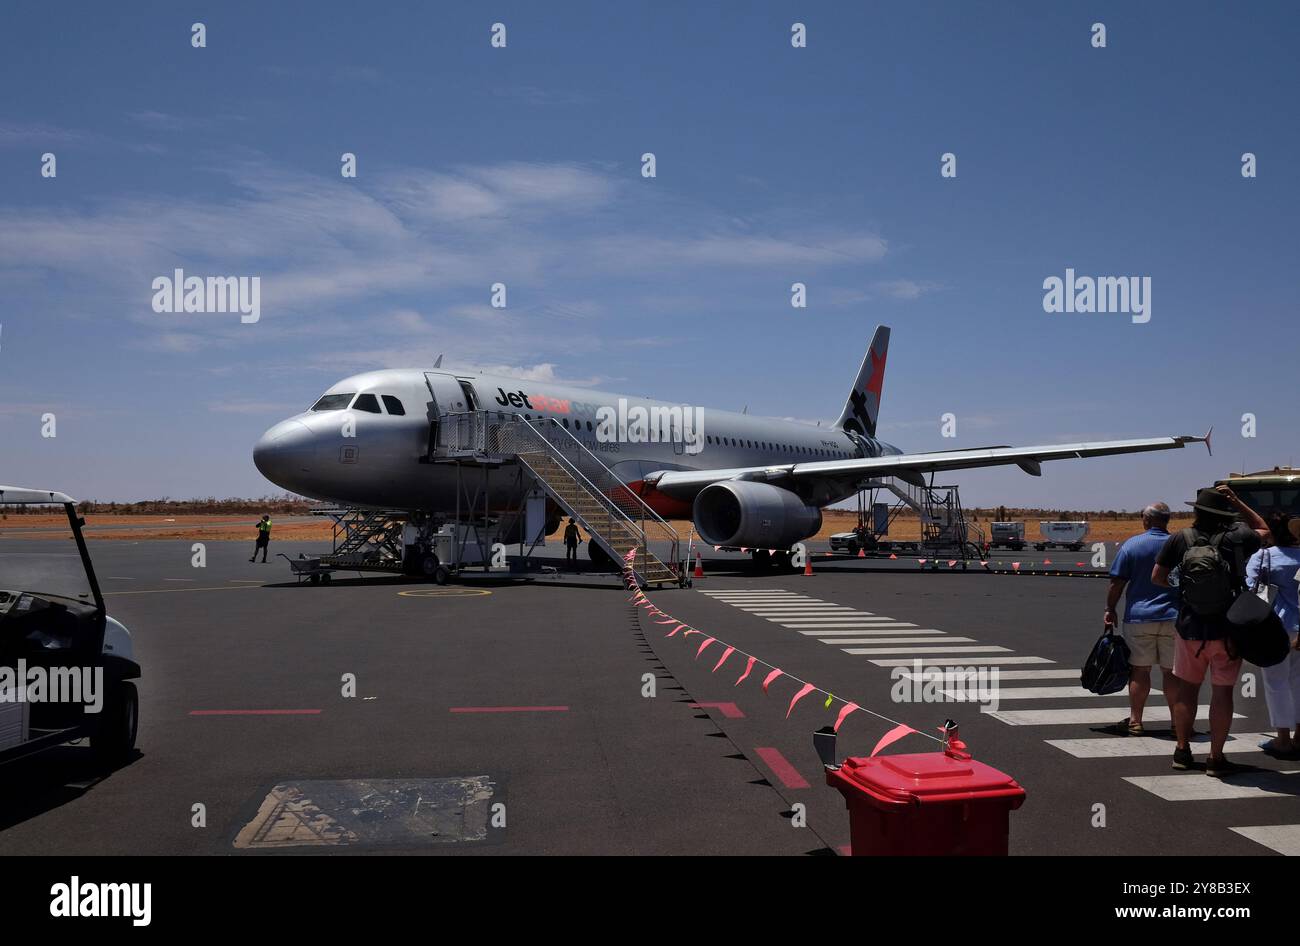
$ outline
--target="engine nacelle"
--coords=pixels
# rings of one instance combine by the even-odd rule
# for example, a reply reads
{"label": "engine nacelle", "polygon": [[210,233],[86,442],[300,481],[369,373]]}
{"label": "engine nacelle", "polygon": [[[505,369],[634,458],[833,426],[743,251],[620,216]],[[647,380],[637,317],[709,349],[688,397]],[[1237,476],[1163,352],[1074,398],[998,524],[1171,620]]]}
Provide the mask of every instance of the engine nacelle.
{"label": "engine nacelle", "polygon": [[710,545],[721,546],[785,549],[821,529],[822,516],[819,508],[807,505],[795,492],[766,483],[734,480],[713,483],[697,493],[693,509],[694,524],[701,537]]}

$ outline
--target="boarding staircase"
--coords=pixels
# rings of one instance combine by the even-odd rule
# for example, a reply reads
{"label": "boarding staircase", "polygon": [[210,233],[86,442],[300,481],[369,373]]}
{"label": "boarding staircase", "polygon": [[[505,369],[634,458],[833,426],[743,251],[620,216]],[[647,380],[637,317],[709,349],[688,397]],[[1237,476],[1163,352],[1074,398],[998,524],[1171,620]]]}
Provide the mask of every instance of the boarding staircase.
{"label": "boarding staircase", "polygon": [[675,531],[595,455],[554,418],[527,419],[518,415],[485,411],[447,413],[439,416],[431,462],[465,459],[485,463],[520,462],[567,515],[573,517],[615,564],[622,565],[635,550],[632,571],[640,584],[680,583],[683,572],[679,539]]}
{"label": "boarding staircase", "polygon": [[400,511],[327,506],[322,505],[312,510],[315,515],[328,516],[333,519],[333,548],[331,554],[321,557],[322,564],[336,567],[363,566],[367,568],[400,571],[403,560],[402,536],[407,514]]}
{"label": "boarding staircase", "polygon": [[918,514],[922,532],[921,547],[932,552],[955,550],[965,557],[978,558],[985,543],[984,532],[966,518],[960,501],[958,486],[918,486],[893,477],[878,477],[863,484],[866,489],[886,489],[899,499],[890,512],[889,525],[905,508],[911,508]]}

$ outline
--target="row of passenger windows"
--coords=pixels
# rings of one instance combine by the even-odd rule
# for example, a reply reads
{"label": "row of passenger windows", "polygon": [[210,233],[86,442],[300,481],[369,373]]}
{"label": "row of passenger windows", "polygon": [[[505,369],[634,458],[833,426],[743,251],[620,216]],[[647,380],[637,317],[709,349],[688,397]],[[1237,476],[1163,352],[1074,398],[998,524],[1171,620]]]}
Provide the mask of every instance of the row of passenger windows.
{"label": "row of passenger windows", "polygon": [[393,395],[376,395],[369,392],[358,395],[348,393],[346,394],[328,394],[319,399],[310,410],[314,412],[341,410],[349,408],[375,414],[385,413],[380,404],[381,397],[387,413],[394,416],[404,416],[406,412],[401,401]]}
{"label": "row of passenger windows", "polygon": [[[847,452],[822,448],[802,448],[791,445],[749,440],[737,438],[716,437],[709,435],[705,438],[709,445],[721,445],[786,453],[831,458],[845,458],[849,456]],[[583,422],[575,418],[571,430],[582,432]],[[570,429],[570,422],[566,417],[558,421],[566,429]],[[593,431],[593,424],[589,420],[584,423],[587,432]],[[523,414],[524,418],[530,422],[534,419],[531,414]],[[506,415],[502,412],[498,412],[498,419],[504,420]],[[539,414],[538,421],[548,419]]]}
{"label": "row of passenger windows", "polygon": [[808,448],[791,445],[735,438],[719,437],[715,439],[712,435],[706,437],[707,443],[737,447],[761,449],[771,452],[820,456],[830,458],[844,458],[848,456],[847,452],[822,448]]}

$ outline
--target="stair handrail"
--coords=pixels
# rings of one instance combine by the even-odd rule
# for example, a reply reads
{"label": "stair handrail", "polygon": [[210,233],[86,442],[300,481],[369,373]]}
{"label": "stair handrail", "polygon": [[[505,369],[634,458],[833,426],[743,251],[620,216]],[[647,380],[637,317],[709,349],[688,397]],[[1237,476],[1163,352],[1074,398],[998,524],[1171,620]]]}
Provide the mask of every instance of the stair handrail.
{"label": "stair handrail", "polygon": [[[679,565],[680,540],[673,528],[577,438],[552,417],[540,421],[559,437],[563,435],[578,448],[579,454],[587,459],[593,473],[607,480],[608,491],[597,486],[578,464],[572,461],[559,446],[530,420],[511,413],[498,426],[500,430],[511,424],[527,429],[544,445],[546,455],[551,457],[580,482],[599,502],[617,512],[622,523],[631,528],[637,543],[645,554],[650,554],[646,524],[652,524],[660,534],[657,540],[669,542],[671,548],[669,569],[676,569]],[[626,507],[631,507],[642,521],[640,526]]]}

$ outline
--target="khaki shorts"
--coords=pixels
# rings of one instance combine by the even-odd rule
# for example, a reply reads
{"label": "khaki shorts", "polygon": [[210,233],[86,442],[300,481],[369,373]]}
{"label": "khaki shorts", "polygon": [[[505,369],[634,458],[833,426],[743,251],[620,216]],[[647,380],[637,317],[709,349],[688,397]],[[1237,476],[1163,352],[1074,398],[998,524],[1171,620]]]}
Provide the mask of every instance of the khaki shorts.
{"label": "khaki shorts", "polygon": [[1137,667],[1149,667],[1157,665],[1163,668],[1173,668],[1175,657],[1175,637],[1174,621],[1139,623],[1125,623],[1123,627],[1123,636],[1130,649],[1130,665]]}

